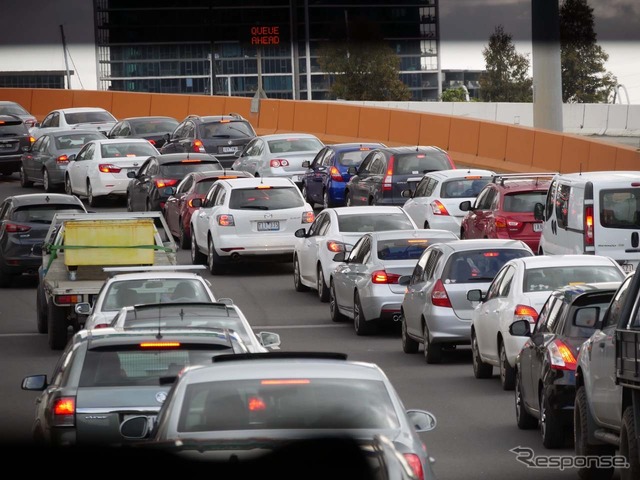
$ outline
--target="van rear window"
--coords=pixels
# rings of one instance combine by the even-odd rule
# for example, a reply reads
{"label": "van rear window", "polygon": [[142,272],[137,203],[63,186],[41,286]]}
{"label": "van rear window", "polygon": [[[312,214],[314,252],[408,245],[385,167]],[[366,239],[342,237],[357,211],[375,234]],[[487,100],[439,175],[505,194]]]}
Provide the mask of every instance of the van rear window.
{"label": "van rear window", "polygon": [[602,190],[600,194],[600,222],[603,227],[611,228],[630,229],[636,229],[640,228],[640,216],[637,211],[640,207],[640,189],[636,188],[622,189]]}

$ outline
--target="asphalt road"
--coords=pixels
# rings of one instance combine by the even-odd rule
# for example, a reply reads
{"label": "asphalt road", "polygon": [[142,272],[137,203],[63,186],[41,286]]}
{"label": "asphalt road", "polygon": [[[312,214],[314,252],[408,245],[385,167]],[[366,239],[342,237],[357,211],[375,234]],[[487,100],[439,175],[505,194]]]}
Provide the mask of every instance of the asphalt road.
{"label": "asphalt road", "polygon": [[[357,337],[351,324],[337,325],[330,320],[328,304],[320,303],[314,292],[299,293],[294,290],[291,264],[271,265],[270,264],[240,266],[230,275],[212,277],[206,272],[202,274],[211,280],[217,297],[232,297],[245,313],[256,331],[269,330],[281,334],[283,351],[336,351],[348,353],[350,359],[378,363],[395,385],[406,407],[426,409],[436,416],[438,424],[435,430],[421,435],[430,453],[436,460],[434,470],[440,480],[473,479],[533,479],[537,480],[578,479],[576,471],[571,469],[530,468],[519,462],[510,450],[516,447],[529,447],[538,455],[573,455],[572,448],[551,451],[544,448],[537,430],[521,431],[516,427],[513,392],[502,391],[497,375],[487,381],[473,378],[470,350],[462,348],[447,355],[441,365],[427,365],[422,354],[408,355],[402,352],[399,330],[394,328],[372,337]],[[26,375],[52,372],[59,353],[48,348],[46,336],[36,333],[35,293],[36,279],[22,276],[11,288],[0,290],[0,441],[29,441],[36,394],[20,390],[21,379]],[[39,186],[27,189],[21,188],[17,178],[0,178],[0,200],[9,195],[43,191]],[[179,263],[190,264],[189,251],[180,251]],[[124,210],[124,201],[103,208]]]}

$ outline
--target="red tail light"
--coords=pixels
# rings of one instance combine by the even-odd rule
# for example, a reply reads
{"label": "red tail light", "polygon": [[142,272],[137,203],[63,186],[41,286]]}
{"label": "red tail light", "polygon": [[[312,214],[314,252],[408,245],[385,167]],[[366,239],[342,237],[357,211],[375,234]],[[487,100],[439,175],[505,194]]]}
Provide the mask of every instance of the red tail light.
{"label": "red tail light", "polygon": [[315,219],[315,215],[313,211],[307,211],[303,213],[302,218],[302,223],[304,224],[308,224],[313,223],[314,219]]}
{"label": "red tail light", "polygon": [[392,191],[392,180],[394,169],[394,165],[395,157],[391,156],[389,160],[388,167],[382,183],[382,191]]}
{"label": "red tail light", "polygon": [[384,270],[380,270],[372,272],[372,283],[377,284],[396,284],[401,276],[397,274],[388,273]]}
{"label": "red tail light", "polygon": [[336,253],[345,251],[344,250],[344,245],[342,242],[332,241],[334,240],[329,240],[326,245],[329,251]]}
{"label": "red tail light", "polygon": [[75,425],[75,410],[76,406],[75,397],[60,397],[54,401],[52,408],[52,414],[53,412],[52,421],[53,425],[58,426],[68,426],[70,427]]}
{"label": "red tail light", "polygon": [[6,225],[5,223],[5,229],[7,233],[19,233],[28,232],[31,228],[30,226],[11,223],[7,223]]}
{"label": "red tail light", "polygon": [[103,173],[119,173],[121,170],[121,168],[115,165],[111,164],[99,164],[99,171]]}
{"label": "red tail light", "polygon": [[438,279],[432,291],[431,296],[432,305],[441,307],[452,308],[452,306],[444,285],[440,279]]}
{"label": "red tail light", "polygon": [[519,304],[515,306],[514,315],[514,321],[521,320],[526,320],[532,323],[536,323],[538,318],[538,312],[533,307],[526,305]]}
{"label": "red tail light", "polygon": [[221,214],[217,216],[217,221],[220,226],[235,226],[233,215],[223,214]]}
{"label": "red tail light", "polygon": [[436,215],[448,216],[450,215],[446,208],[439,200],[435,200],[430,204],[432,211],[433,214]]}
{"label": "red tail light", "polygon": [[498,228],[507,229],[511,232],[517,232],[521,230],[523,226],[523,222],[518,221],[514,220],[504,217],[495,217],[495,226]]}
{"label": "red tail light", "polygon": [[248,403],[248,407],[250,411],[257,411],[266,410],[267,406],[263,399],[259,397],[249,397]]}
{"label": "red tail light", "polygon": [[575,370],[577,365],[576,359],[572,351],[565,343],[558,339],[555,340],[548,345],[548,352],[551,368],[558,370]]}
{"label": "red tail light", "polygon": [[155,182],[157,188],[162,188],[172,186],[178,183],[178,179],[165,179],[159,178],[161,179],[156,179]]}
{"label": "red tail light", "polygon": [[159,341],[161,342],[143,342],[139,344],[140,348],[153,348],[157,349],[170,348],[178,348],[182,345],[181,344],[180,342],[174,342],[166,341],[168,342],[163,342]]}
{"label": "red tail light", "polygon": [[93,329],[99,329],[106,328],[110,327],[110,324],[101,323],[103,324],[98,324],[94,325]]}
{"label": "red tail light", "polygon": [[81,300],[79,295],[58,295],[56,296],[55,297],[55,303],[59,305],[68,304],[73,304],[77,303]]}
{"label": "red tail light", "polygon": [[156,144],[155,140],[151,139],[148,139],[148,141],[150,144],[155,146]]}
{"label": "red tail light", "polygon": [[60,155],[60,156],[56,158],[56,162],[59,164],[68,163],[68,156],[66,155]]}
{"label": "red tail light", "polygon": [[593,206],[586,206],[584,214],[584,246],[594,246],[594,225],[593,210]]}
{"label": "red tail light", "polygon": [[344,181],[342,176],[338,168],[334,166],[333,165],[330,169],[330,176],[332,180],[342,182]]}
{"label": "red tail light", "polygon": [[199,153],[205,153],[206,151],[204,147],[203,142],[199,139],[195,139],[193,142],[193,151]]}
{"label": "red tail light", "polygon": [[270,162],[270,167],[274,168],[290,166],[288,160],[284,159],[272,159]]}
{"label": "red tail light", "polygon": [[412,471],[415,477],[420,480],[424,480],[424,473],[423,469],[422,464],[419,457],[415,454],[411,453],[404,453],[403,455],[408,464]]}

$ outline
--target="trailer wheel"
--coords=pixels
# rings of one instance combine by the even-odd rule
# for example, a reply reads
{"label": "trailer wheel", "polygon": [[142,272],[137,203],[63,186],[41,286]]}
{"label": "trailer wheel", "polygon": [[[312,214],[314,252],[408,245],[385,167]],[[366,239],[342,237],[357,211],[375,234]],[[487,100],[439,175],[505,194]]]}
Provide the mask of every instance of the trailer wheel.
{"label": "trailer wheel", "polygon": [[640,478],[640,454],[637,433],[635,429],[634,408],[635,407],[631,406],[626,408],[622,418],[622,425],[620,437],[620,455],[624,456],[630,468],[625,468],[620,470],[620,476],[621,480],[630,480]]}
{"label": "trailer wheel", "polygon": [[68,309],[66,308],[55,306],[52,301],[48,306],[47,312],[48,322],[48,335],[49,345],[52,350],[62,350],[66,346],[68,334],[68,322],[67,324]]}

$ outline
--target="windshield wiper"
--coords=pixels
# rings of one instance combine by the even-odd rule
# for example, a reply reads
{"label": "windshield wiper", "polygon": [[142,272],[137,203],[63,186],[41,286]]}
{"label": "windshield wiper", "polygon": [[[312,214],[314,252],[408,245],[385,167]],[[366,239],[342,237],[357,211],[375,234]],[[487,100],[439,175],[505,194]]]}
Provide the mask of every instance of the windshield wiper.
{"label": "windshield wiper", "polygon": [[213,135],[212,135],[208,138],[231,138],[231,136],[227,134],[215,134]]}
{"label": "windshield wiper", "polygon": [[228,126],[227,128],[232,130],[237,131],[241,133],[245,136],[248,137],[252,137],[249,134],[239,129],[232,126]]}

